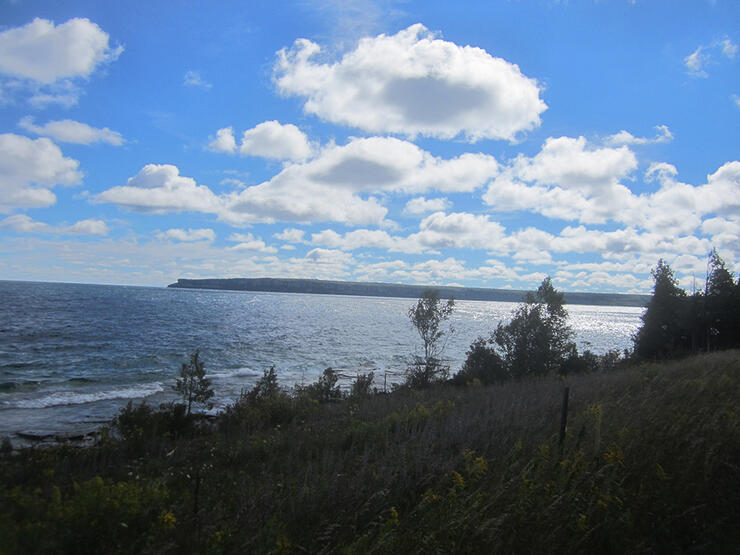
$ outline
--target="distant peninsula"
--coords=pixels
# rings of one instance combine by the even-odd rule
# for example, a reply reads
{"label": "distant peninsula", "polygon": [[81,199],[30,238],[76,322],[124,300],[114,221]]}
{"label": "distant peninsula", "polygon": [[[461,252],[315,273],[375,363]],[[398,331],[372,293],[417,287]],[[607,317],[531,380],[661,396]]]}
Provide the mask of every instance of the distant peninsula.
{"label": "distant peninsula", "polygon": [[[521,302],[527,291],[518,290],[448,286],[433,286],[362,282],[284,278],[229,278],[227,279],[180,279],[175,283],[168,285],[169,288],[275,292],[294,293],[390,297],[418,298],[425,289],[432,288],[440,291],[440,296],[446,298],[453,297],[458,300]],[[564,292],[567,304],[614,306],[645,307],[650,299],[649,295],[570,292]]]}

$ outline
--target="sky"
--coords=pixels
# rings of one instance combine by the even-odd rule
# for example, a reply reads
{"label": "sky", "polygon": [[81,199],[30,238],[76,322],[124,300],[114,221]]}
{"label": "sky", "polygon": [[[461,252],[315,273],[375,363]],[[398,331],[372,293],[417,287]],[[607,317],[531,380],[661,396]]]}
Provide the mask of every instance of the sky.
{"label": "sky", "polygon": [[740,270],[740,5],[736,0],[588,0],[430,1],[352,0],[131,2],[0,0],[0,279],[165,286],[179,278],[290,277],[524,289],[535,288],[546,275],[563,291],[646,293],[652,289],[651,269],[663,257],[688,291],[703,286],[709,252],[715,247],[733,271]]}

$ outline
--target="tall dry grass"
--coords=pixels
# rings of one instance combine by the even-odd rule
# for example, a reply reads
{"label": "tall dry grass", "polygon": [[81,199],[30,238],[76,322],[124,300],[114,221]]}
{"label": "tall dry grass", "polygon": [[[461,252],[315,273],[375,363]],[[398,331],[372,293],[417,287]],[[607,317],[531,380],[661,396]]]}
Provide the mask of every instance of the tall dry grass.
{"label": "tall dry grass", "polygon": [[[730,552],[740,544],[738,531],[740,496],[740,406],[740,352],[727,352],[570,378],[569,426],[562,446],[558,441],[563,382],[552,378],[487,387],[440,386],[420,391],[407,390],[325,404],[284,396],[274,405],[244,407],[215,422],[189,423],[186,429],[165,414],[133,416],[123,438],[106,437],[90,449],[31,449],[3,456],[0,531],[6,552],[32,552],[40,545],[54,545],[56,552],[77,552],[72,535],[53,536],[61,528],[90,532],[88,540],[105,552],[127,551],[124,542],[135,526],[141,551],[211,553],[321,552],[326,553],[458,553]],[[108,507],[106,526],[84,527],[95,504]]]}

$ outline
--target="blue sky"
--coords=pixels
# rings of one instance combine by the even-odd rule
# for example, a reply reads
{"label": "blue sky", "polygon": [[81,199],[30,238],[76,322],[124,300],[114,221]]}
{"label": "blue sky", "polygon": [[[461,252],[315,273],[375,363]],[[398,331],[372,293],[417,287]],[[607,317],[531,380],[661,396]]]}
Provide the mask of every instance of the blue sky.
{"label": "blue sky", "polygon": [[648,292],[651,287],[650,270],[661,256],[675,269],[684,288],[703,283],[708,251],[715,246],[731,268],[740,269],[740,7],[736,0],[547,0],[483,2],[302,1],[290,2],[47,2],[0,0],[0,279],[163,285],[182,277],[297,277],[493,287],[533,288],[548,274],[561,291]]}

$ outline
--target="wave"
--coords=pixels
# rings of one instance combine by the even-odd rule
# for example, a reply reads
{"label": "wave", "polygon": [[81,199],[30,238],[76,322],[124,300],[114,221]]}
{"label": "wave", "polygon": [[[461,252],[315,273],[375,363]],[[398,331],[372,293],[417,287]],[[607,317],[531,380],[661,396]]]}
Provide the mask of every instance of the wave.
{"label": "wave", "polygon": [[14,403],[15,408],[43,408],[67,405],[77,405],[106,400],[142,398],[158,393],[164,390],[162,383],[153,383],[102,391],[86,393],[64,391],[50,394],[43,397],[33,399],[19,400]]}
{"label": "wave", "polygon": [[206,377],[219,380],[237,377],[262,377],[263,372],[243,367],[238,369],[208,372]]}

